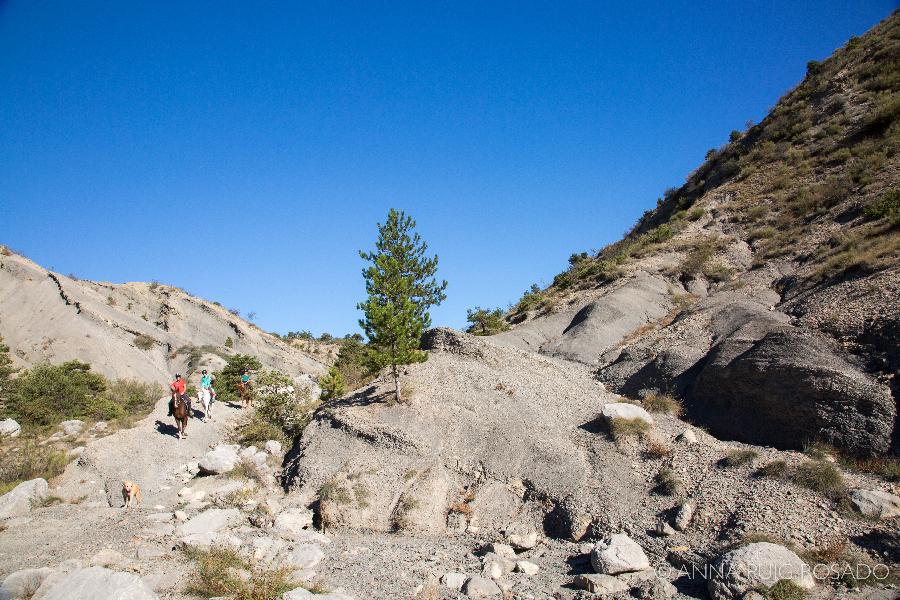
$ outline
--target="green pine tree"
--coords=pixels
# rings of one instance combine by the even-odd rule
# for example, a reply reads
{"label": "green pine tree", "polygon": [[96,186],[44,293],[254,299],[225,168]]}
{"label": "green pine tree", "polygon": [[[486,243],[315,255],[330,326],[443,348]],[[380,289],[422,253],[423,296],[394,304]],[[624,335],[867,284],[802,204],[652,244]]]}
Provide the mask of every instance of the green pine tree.
{"label": "green pine tree", "polygon": [[467,321],[471,324],[467,331],[476,335],[491,335],[508,329],[508,325],[504,319],[502,309],[498,308],[492,310],[479,307],[474,307],[476,308],[467,310]]}
{"label": "green pine tree", "polygon": [[343,395],[346,389],[345,381],[339,370],[334,366],[329,368],[328,373],[320,378],[319,384],[322,389],[321,399],[326,400],[337,398]]}
{"label": "green pine tree", "polygon": [[10,376],[17,371],[12,365],[11,359],[9,355],[10,348],[3,343],[2,337],[0,337],[0,411],[5,411],[6,401],[11,394],[14,381]]}
{"label": "green pine tree", "polygon": [[366,317],[359,322],[369,339],[366,358],[369,369],[378,370],[389,366],[393,377],[395,397],[398,402],[402,401],[398,366],[424,361],[428,357],[420,348],[421,335],[432,324],[427,310],[445,300],[446,280],[438,283],[435,277],[439,257],[426,257],[427,245],[415,231],[415,220],[391,208],[385,224],[378,224],[379,235],[374,253],[360,252],[360,256],[371,263],[363,272],[368,298],[357,305]]}

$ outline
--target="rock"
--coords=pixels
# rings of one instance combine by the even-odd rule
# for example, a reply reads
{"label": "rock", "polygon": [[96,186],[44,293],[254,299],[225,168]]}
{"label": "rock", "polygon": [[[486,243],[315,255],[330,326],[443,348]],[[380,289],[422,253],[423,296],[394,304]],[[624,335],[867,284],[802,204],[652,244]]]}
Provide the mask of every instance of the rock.
{"label": "rock", "polygon": [[68,452],[69,455],[74,458],[80,457],[84,452],[87,448],[84,446],[76,446],[78,447],[71,448]]}
{"label": "rock", "polygon": [[157,600],[157,595],[137,574],[117,572],[97,566],[75,570],[52,583],[52,587],[46,590],[42,587],[34,596],[35,600],[71,600],[80,599],[103,600]]}
{"label": "rock", "polygon": [[441,583],[448,588],[455,591],[460,591],[465,583],[467,578],[465,574],[458,572],[447,572],[441,578]]}
{"label": "rock", "polygon": [[11,418],[0,420],[0,437],[16,437],[20,435],[21,431],[21,427],[18,422]]}
{"label": "rock", "polygon": [[598,543],[591,552],[591,564],[597,573],[611,575],[639,571],[649,568],[649,561],[642,548],[626,534],[615,534]]}
{"label": "rock", "polygon": [[325,594],[315,594],[306,589],[301,587],[287,592],[282,596],[282,600],[352,600],[354,599],[340,588]]}
{"label": "rock", "polygon": [[604,574],[584,574],[574,577],[573,586],[577,589],[585,590],[591,593],[601,595],[610,595],[626,591],[630,588],[625,583],[613,576]]}
{"label": "rock", "polygon": [[503,595],[500,587],[492,580],[477,576],[473,576],[466,580],[462,588],[462,592],[470,598],[492,598]]}
{"label": "rock", "polygon": [[515,562],[515,571],[531,576],[536,575],[539,571],[539,566],[536,564],[526,560],[521,560]]}
{"label": "rock", "polygon": [[693,393],[697,412],[716,437],[781,448],[800,449],[805,440],[817,439],[859,455],[883,454],[889,450],[896,414],[896,406],[889,387],[863,372],[843,358],[841,349],[833,346],[825,336],[782,324],[774,325],[757,320],[749,322],[714,347],[694,384]]}
{"label": "rock", "polygon": [[199,472],[206,474],[220,474],[229,472],[234,469],[238,461],[238,454],[235,446],[222,444],[208,452],[202,457],[198,463]]}
{"label": "rock", "polygon": [[624,402],[605,403],[600,414],[608,421],[615,419],[638,419],[652,426],[654,422],[653,418],[646,410],[639,406]]}
{"label": "rock", "polygon": [[481,576],[487,579],[494,580],[500,579],[504,574],[504,570],[502,565],[499,561],[491,559],[484,562],[482,567]]}
{"label": "rock", "polygon": [[521,524],[516,524],[506,528],[505,533],[506,540],[514,549],[522,551],[532,549],[537,545],[538,539],[538,533],[532,527]]}
{"label": "rock", "polygon": [[640,582],[636,585],[632,585],[630,589],[630,594],[634,597],[649,600],[668,600],[675,597],[678,593],[676,588],[668,581],[657,576]]}
{"label": "rock", "polygon": [[690,445],[697,443],[698,439],[695,432],[691,429],[686,429],[680,434],[676,437],[676,441]]}
{"label": "rock", "polygon": [[251,445],[243,448],[239,451],[238,455],[240,459],[249,459],[253,457],[257,452],[257,448]]}
{"label": "rock", "polygon": [[664,519],[659,519],[655,527],[655,531],[658,535],[667,537],[669,536],[676,535],[676,530]]}
{"label": "rock", "polygon": [[45,567],[43,568],[25,569],[13,572],[6,576],[0,585],[0,600],[29,600],[47,577],[53,570],[49,568]]}
{"label": "rock", "polygon": [[59,426],[65,436],[74,436],[79,434],[83,430],[85,423],[80,420],[75,419],[61,422]]}
{"label": "rock", "polygon": [[160,523],[167,523],[171,521],[173,517],[173,513],[169,512],[160,512],[158,513],[151,513],[144,516],[144,518],[151,522]]}
{"label": "rock", "polygon": [[496,542],[488,545],[488,552],[492,552],[497,555],[506,558],[514,558],[516,554],[512,546],[505,544]]}
{"label": "rock", "polygon": [[120,553],[111,549],[107,548],[99,551],[89,560],[90,564],[94,566],[113,566],[122,565],[127,562],[126,558]]}
{"label": "rock", "polygon": [[676,530],[681,531],[685,531],[693,518],[695,510],[695,504],[691,501],[687,501],[680,505],[674,516],[674,521],[673,525]]}
{"label": "rock", "polygon": [[215,532],[230,526],[237,522],[240,518],[240,511],[235,508],[226,509],[210,508],[179,525],[177,530],[179,535],[186,536],[196,534],[202,534]]}
{"label": "rock", "polygon": [[286,565],[296,569],[307,569],[312,568],[319,564],[324,557],[324,553],[320,547],[314,544],[301,544],[294,547],[285,557],[283,561]]}
{"label": "rock", "polygon": [[273,528],[276,532],[282,533],[295,534],[299,533],[313,525],[313,511],[305,508],[289,508],[277,515],[274,521]]}
{"label": "rock", "polygon": [[105,421],[98,421],[93,425],[91,429],[97,432],[101,432],[106,431],[108,427],[108,423]]}
{"label": "rock", "polygon": [[0,519],[5,518],[25,515],[31,511],[33,503],[41,501],[47,497],[49,487],[47,481],[42,478],[38,478],[21,483],[12,490],[0,497]]}
{"label": "rock", "polygon": [[865,516],[881,519],[889,519],[895,517],[900,516],[900,497],[881,490],[874,490],[856,489],[851,492],[850,497],[851,501],[856,509]]}
{"label": "rock", "polygon": [[265,442],[264,449],[271,455],[275,456],[279,455],[282,451],[282,445],[280,441],[274,440],[269,440]]}
{"label": "rock", "polygon": [[726,553],[716,559],[710,566],[707,584],[709,594],[715,600],[729,600],[740,598],[747,592],[764,586],[769,588],[782,579],[789,579],[804,589],[812,589],[815,583],[808,566],[792,551],[782,546],[766,542],[758,542],[741,547]]}
{"label": "rock", "polygon": [[209,532],[205,533],[199,533],[183,536],[180,540],[180,545],[184,548],[196,548],[207,549],[214,546],[230,547],[235,549],[240,548],[243,544],[242,540],[236,536],[223,532]]}
{"label": "rock", "polygon": [[181,510],[177,510],[172,514],[174,514],[174,518],[179,522],[183,522],[187,521],[188,517],[187,513],[185,511]]}

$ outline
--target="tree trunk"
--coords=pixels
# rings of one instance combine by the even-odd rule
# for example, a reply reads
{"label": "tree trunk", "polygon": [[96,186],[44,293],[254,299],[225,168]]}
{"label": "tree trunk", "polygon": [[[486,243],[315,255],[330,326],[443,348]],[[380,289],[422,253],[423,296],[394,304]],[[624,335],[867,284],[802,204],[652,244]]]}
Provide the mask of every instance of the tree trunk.
{"label": "tree trunk", "polygon": [[401,403],[402,399],[401,398],[400,379],[400,375],[396,363],[392,367],[392,372],[394,381],[395,393],[395,398],[397,403]]}

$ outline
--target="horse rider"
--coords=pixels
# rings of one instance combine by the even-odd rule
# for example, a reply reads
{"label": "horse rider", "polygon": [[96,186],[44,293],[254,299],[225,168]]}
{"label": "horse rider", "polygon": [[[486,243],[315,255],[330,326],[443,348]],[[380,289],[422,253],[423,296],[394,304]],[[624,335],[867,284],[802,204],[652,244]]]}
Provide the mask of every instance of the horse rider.
{"label": "horse rider", "polygon": [[215,402],[216,392],[212,386],[214,379],[212,375],[208,374],[207,370],[203,369],[201,373],[200,384],[202,390],[208,390],[210,397],[210,406],[214,400]]}
{"label": "horse rider", "polygon": [[188,415],[192,415],[191,405],[191,401],[186,392],[186,383],[180,374],[176,374],[175,379],[170,385],[172,396],[169,402],[169,411],[168,416],[173,416],[176,398],[181,398],[185,403],[188,410]]}

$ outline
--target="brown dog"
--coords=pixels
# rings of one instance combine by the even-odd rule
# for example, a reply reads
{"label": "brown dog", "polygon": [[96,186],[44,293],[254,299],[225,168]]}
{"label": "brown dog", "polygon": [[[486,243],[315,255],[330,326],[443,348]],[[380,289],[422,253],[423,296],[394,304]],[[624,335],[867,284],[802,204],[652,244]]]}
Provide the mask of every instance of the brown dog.
{"label": "brown dog", "polygon": [[137,483],[130,481],[123,481],[122,493],[125,504],[124,508],[130,508],[133,504],[138,505],[142,500],[141,490],[139,485]]}

